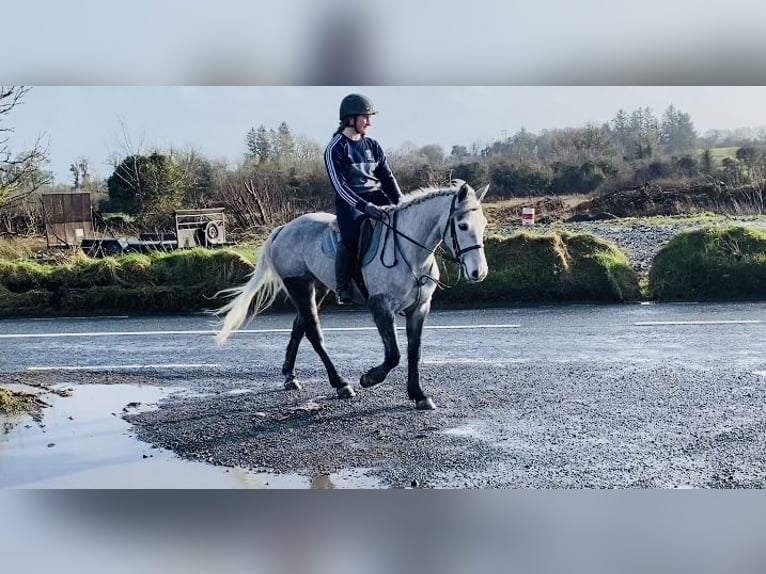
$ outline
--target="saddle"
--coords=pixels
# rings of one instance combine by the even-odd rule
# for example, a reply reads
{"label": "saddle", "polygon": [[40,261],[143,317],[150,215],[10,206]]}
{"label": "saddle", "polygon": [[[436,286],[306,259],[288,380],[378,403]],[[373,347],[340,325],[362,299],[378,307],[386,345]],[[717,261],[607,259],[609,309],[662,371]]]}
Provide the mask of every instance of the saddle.
{"label": "saddle", "polygon": [[[363,280],[362,269],[368,265],[374,258],[378,248],[382,232],[384,226],[370,219],[365,219],[361,226],[359,239],[355,252],[353,279],[365,300],[369,299],[369,293]],[[340,232],[336,222],[333,222],[323,237],[321,247],[324,254],[332,258],[336,256],[338,245],[340,241]]]}

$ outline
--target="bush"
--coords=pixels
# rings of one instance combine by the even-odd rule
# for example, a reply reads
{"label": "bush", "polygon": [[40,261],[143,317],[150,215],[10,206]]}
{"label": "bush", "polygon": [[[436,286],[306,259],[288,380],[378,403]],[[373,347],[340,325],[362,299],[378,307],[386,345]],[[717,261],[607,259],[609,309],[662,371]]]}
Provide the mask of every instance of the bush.
{"label": "bush", "polygon": [[12,292],[0,283],[0,316],[19,316],[42,313],[49,314],[51,307],[51,292],[44,289],[32,289],[22,292]]}
{"label": "bush", "polygon": [[494,196],[499,197],[540,195],[548,192],[551,181],[551,170],[546,166],[529,163],[514,163],[502,160],[491,162],[489,169],[491,187]]}
{"label": "bush", "polygon": [[592,162],[586,162],[580,165],[569,165],[556,162],[553,165],[554,175],[551,181],[550,186],[551,193],[559,195],[570,194],[586,194],[595,190],[606,181],[606,177],[601,167]]}
{"label": "bush", "polygon": [[480,284],[460,283],[451,289],[437,292],[434,298],[435,307],[440,302],[455,304],[471,301],[481,304],[503,304],[524,302],[572,301],[624,302],[637,300],[639,296],[638,279],[624,253],[612,244],[590,235],[562,233],[539,235],[523,232],[507,237],[488,237],[484,244],[489,268],[488,277]]}
{"label": "bush", "polygon": [[247,258],[232,250],[209,250],[197,248],[166,253],[131,254],[116,258],[92,259],[82,256],[69,263],[59,266],[41,265],[30,262],[16,262],[0,261],[0,316],[40,314],[78,314],[114,312],[174,312],[214,308],[213,298],[218,291],[244,283],[253,269]]}
{"label": "bush", "polygon": [[649,275],[650,296],[656,300],[761,300],[766,298],[766,231],[757,229],[741,227],[714,227],[680,233],[665,245],[655,256]]}
{"label": "bush", "polygon": [[48,287],[49,277],[53,269],[51,266],[42,265],[31,261],[8,261],[0,260],[0,286],[4,286],[7,290],[16,293],[21,293],[30,290]]}

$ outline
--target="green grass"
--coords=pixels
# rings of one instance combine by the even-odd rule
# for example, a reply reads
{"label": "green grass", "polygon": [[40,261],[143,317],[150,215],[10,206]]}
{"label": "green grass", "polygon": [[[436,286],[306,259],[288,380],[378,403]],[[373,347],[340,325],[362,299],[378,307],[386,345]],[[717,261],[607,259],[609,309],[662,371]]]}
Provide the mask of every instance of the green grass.
{"label": "green grass", "polygon": [[542,235],[525,232],[518,232],[510,236],[491,236],[485,242],[485,250],[489,267],[488,277],[480,284],[460,283],[452,289],[436,292],[433,304],[460,304],[470,300],[473,306],[530,302],[565,301],[628,302],[640,298],[638,279],[624,253],[612,244],[588,234],[554,233]]}
{"label": "green grass", "polygon": [[[29,262],[0,262],[0,316],[124,313],[162,313],[214,309],[222,305],[225,300],[214,298],[218,291],[247,282],[258,248],[244,246],[237,249],[195,249],[92,259],[80,255],[61,265],[45,265]],[[555,233],[543,236],[520,232],[508,237],[494,236],[486,239],[486,253],[490,270],[489,278],[477,285],[461,282],[453,289],[437,292],[434,303],[475,306],[530,301],[630,301],[638,298],[638,282],[623,253],[607,242],[585,234]],[[284,308],[284,302],[280,299],[275,308]],[[456,277],[454,265],[450,276]]]}
{"label": "green grass", "polygon": [[221,302],[213,299],[219,290],[245,283],[253,265],[236,251],[224,249],[209,250],[197,248],[187,250],[147,255],[131,254],[116,258],[91,259],[81,255],[62,265],[43,265],[27,261],[0,261],[0,316],[10,316],[36,314],[96,314],[108,312],[173,312],[208,309],[220,306]]}
{"label": "green grass", "polygon": [[21,293],[30,290],[44,288],[48,285],[50,275],[56,269],[48,265],[44,265],[31,261],[14,261],[0,260],[0,285],[9,291],[17,293]]}
{"label": "green grass", "polygon": [[[558,231],[542,234],[532,230],[521,230],[509,235],[490,235],[484,243],[490,273],[483,283],[472,284],[462,280],[452,288],[435,292],[434,306],[482,306],[537,302],[580,301],[607,302],[631,302],[646,296],[655,300],[747,300],[766,299],[766,229],[718,225],[678,234],[656,256],[648,277],[637,277],[624,253],[612,243],[589,234]],[[224,289],[245,283],[259,248],[244,245],[236,249],[192,249],[146,255],[132,254],[117,258],[92,259],[79,255],[60,265],[0,260],[0,316],[95,314],[112,313],[164,313],[215,309],[225,302],[214,295]],[[447,283],[455,283],[456,267],[440,262],[450,273]],[[656,226],[661,220],[671,223],[678,218],[653,218]],[[702,216],[699,222],[727,220]]]}
{"label": "green grass", "polygon": [[[733,147],[725,147],[711,148],[710,150],[713,160],[720,163],[721,160],[725,158],[736,159],[736,152],[739,148],[735,146]],[[697,151],[700,157],[701,157],[705,150],[703,149]]]}
{"label": "green grass", "polygon": [[649,274],[649,289],[651,298],[658,300],[766,300],[766,230],[734,226],[720,226],[680,233],[665,245],[656,255]]}

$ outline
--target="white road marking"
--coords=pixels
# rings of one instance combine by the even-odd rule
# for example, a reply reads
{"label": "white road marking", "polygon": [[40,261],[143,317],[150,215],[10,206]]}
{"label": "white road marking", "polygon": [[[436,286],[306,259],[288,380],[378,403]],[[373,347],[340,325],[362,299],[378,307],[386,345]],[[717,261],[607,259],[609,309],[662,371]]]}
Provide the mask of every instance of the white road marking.
{"label": "white road marking", "polygon": [[201,368],[220,368],[218,364],[130,364],[126,365],[120,365],[68,366],[38,366],[28,367],[27,371],[106,371],[129,370],[154,369]]}
{"label": "white road marking", "polygon": [[101,320],[124,319],[128,319],[129,315],[100,315],[98,316],[76,316],[54,317],[37,317],[27,319],[30,321],[38,321],[42,322],[47,321],[57,321],[80,320]]}
{"label": "white road marking", "polygon": [[[188,330],[178,331],[169,330],[167,331],[128,331],[106,332],[76,332],[54,333],[28,333],[6,334],[0,335],[0,339],[56,338],[89,337],[113,337],[136,336],[180,335],[205,335],[214,334],[218,331],[208,330]],[[288,328],[278,330],[265,330],[261,332],[291,332]]]}
{"label": "white road marking", "polygon": [[[90,332],[48,333],[30,333],[0,334],[0,339],[62,338],[83,337],[165,336],[172,335],[216,335],[218,330],[161,330],[159,331],[136,331]],[[491,324],[487,325],[425,326],[425,330],[511,329],[521,327],[517,324]],[[263,334],[290,333],[292,328],[280,328],[278,329],[244,329],[234,332],[238,334]],[[321,329],[325,332],[338,332],[377,331],[377,327],[331,327]],[[404,331],[406,327],[396,327],[400,331]]]}
{"label": "white road marking", "polygon": [[695,325],[728,325],[751,324],[760,324],[764,321],[758,320],[711,320],[707,321],[703,320],[697,320],[695,321],[661,321],[639,322],[634,323],[635,326],[672,326]]}

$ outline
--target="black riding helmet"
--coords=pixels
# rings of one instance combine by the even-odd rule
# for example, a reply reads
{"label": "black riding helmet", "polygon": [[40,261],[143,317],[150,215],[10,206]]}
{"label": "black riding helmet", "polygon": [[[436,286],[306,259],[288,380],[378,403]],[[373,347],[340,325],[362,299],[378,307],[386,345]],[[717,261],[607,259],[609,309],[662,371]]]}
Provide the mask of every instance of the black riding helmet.
{"label": "black riding helmet", "polygon": [[371,100],[366,96],[359,94],[350,94],[344,97],[340,105],[339,116],[340,121],[344,122],[348,117],[360,115],[372,115],[377,114],[375,107]]}

